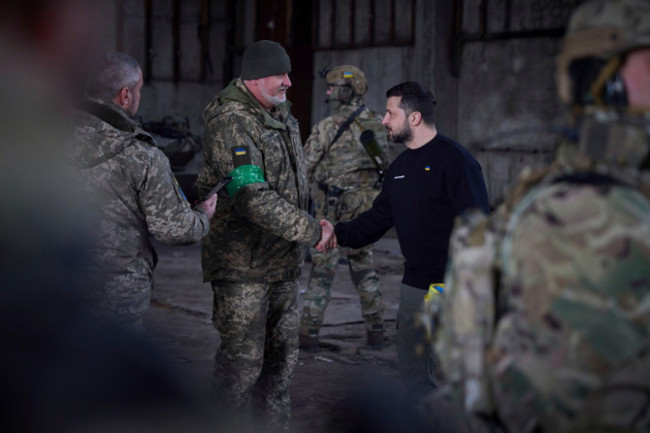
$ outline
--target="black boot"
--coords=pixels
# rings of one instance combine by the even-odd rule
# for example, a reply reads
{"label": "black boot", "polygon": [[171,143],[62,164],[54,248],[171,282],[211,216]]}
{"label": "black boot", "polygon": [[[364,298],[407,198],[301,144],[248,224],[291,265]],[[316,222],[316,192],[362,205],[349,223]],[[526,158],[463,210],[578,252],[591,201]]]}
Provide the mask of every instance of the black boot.
{"label": "black boot", "polygon": [[384,335],[383,330],[372,330],[367,332],[367,342],[370,349],[375,350],[382,350],[384,347]]}

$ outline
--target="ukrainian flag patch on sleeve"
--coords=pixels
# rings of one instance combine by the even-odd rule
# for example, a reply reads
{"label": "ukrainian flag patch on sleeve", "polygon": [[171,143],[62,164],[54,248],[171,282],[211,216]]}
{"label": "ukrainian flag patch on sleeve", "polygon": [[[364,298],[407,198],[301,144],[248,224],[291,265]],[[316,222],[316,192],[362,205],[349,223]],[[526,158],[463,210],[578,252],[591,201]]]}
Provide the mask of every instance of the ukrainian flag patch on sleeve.
{"label": "ukrainian flag patch on sleeve", "polygon": [[232,146],[231,149],[232,157],[233,161],[233,165],[235,168],[239,167],[243,165],[251,165],[251,159],[248,146]]}

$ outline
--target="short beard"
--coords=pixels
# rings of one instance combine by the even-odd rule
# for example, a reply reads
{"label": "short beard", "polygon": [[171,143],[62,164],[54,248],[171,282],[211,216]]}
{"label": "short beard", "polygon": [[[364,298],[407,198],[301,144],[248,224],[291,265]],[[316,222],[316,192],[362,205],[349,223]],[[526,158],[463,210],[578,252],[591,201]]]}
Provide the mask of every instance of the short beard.
{"label": "short beard", "polygon": [[395,133],[394,130],[392,136],[392,141],[395,143],[405,143],[411,140],[413,135],[412,131],[410,127],[407,122],[405,122],[402,129],[399,133]]}
{"label": "short beard", "polygon": [[[281,94],[283,95],[281,96],[272,96],[268,94],[265,87],[260,87],[260,91],[262,95],[271,105],[276,106],[280,105],[281,104],[286,101],[286,93]],[[277,91],[283,90],[283,88],[281,88]],[[286,92],[287,89],[284,89]]]}
{"label": "short beard", "polygon": [[135,118],[136,114],[136,113],[133,109],[133,104],[130,106],[125,110],[127,113],[131,118]]}

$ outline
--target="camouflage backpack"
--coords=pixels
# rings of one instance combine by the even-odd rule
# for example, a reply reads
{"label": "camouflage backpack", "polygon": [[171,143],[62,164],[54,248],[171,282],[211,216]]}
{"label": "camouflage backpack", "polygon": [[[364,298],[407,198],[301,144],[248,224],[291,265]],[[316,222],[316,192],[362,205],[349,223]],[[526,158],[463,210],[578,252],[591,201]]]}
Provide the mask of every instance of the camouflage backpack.
{"label": "camouflage backpack", "polygon": [[608,431],[644,431],[650,424],[650,312],[650,201],[635,189],[601,177],[583,179],[553,175],[529,193],[511,212],[503,205],[491,218],[477,212],[460,219],[450,243],[452,261],[447,274],[440,333],[436,347],[455,398],[465,412],[483,420],[477,424],[486,430],[497,429],[513,432],[541,430],[547,432]]}
{"label": "camouflage backpack", "polygon": [[470,420],[471,430],[519,432],[650,432],[650,192],[648,176],[650,143],[650,115],[644,107],[630,107],[620,71],[628,51],[650,47],[650,3],[646,0],[590,0],[574,11],[556,63],[559,98],[579,114],[581,130],[578,142],[560,145],[554,165],[536,175],[526,172],[508,200],[492,217],[473,213],[458,222],[450,241],[450,261],[436,347],[457,403]]}

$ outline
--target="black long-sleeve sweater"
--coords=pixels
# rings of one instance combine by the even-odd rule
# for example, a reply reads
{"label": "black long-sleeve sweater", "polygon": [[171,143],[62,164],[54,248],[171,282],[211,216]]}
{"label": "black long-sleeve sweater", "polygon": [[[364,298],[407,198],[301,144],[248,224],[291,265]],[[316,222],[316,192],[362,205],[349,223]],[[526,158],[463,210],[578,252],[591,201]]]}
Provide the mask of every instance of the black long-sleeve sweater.
{"label": "black long-sleeve sweater", "polygon": [[402,253],[405,258],[403,284],[426,290],[430,284],[443,282],[448,255],[448,245],[455,217],[469,208],[482,208],[485,212],[489,212],[488,196],[480,165],[466,149],[448,137],[438,133],[435,138],[420,148],[406,150],[399,155],[387,170],[380,195],[374,200],[373,207],[353,220],[336,224],[335,231],[339,245],[357,248],[376,242],[394,225]]}

